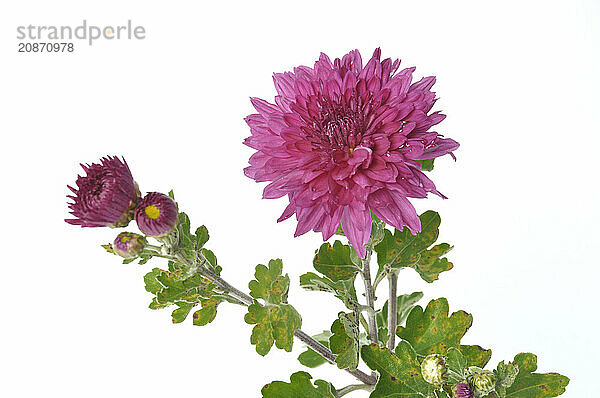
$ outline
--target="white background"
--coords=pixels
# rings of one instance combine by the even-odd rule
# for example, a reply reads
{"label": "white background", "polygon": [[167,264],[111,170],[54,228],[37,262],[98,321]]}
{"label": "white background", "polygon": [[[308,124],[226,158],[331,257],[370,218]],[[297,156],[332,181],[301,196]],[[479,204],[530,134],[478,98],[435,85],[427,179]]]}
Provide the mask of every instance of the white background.
{"label": "white background", "polygon": [[[273,349],[266,359],[258,356],[249,342],[251,327],[243,323],[243,308],[223,305],[214,324],[201,328],[190,323],[171,325],[169,310],[150,311],[142,277],[153,265],[123,265],[99,247],[118,232],[110,229],[79,229],[65,224],[67,184],[73,183],[81,162],[90,162],[106,154],[124,155],[143,191],[175,189],[181,208],[191,214],[194,225],[206,224],[212,236],[208,246],[216,252],[227,280],[244,289],[256,264],[280,256],[293,282],[289,299],[303,315],[303,329],[312,334],[327,328],[342,306],[331,297],[298,289],[298,276],[310,269],[313,250],[321,244],[314,232],[292,240],[295,221],[275,224],[285,202],[260,200],[262,187],[241,174],[252,151],[240,142],[250,133],[242,118],[252,111],[248,96],[274,98],[271,73],[314,62],[321,50],[336,58],[357,47],[368,60],[374,48],[381,45],[384,57],[402,58],[404,66],[417,65],[416,78],[437,74],[438,108],[449,116],[437,130],[461,143],[456,164],[448,156],[437,163],[433,178],[448,200],[415,201],[418,210],[435,209],[442,214],[441,239],[456,245],[450,256],[456,267],[430,286],[409,270],[400,274],[400,292],[424,290],[427,299],[448,296],[452,310],[464,309],[474,314],[474,324],[463,341],[494,349],[493,364],[524,350],[538,354],[540,371],[558,371],[572,378],[565,397],[595,397],[597,389],[599,248],[598,178],[599,4],[596,0],[469,2],[458,1],[328,2],[162,2],[109,0],[101,2],[37,1],[3,2],[0,8],[0,106],[3,250],[1,283],[0,395],[7,397],[205,396],[256,397],[265,382],[285,379],[303,367],[294,359],[303,348],[297,343],[292,354]],[[17,54],[17,25],[79,25],[84,18],[95,25],[119,25],[131,20],[147,29],[146,40],[79,43],[72,54]],[[341,387],[354,379],[330,365],[308,371]]]}

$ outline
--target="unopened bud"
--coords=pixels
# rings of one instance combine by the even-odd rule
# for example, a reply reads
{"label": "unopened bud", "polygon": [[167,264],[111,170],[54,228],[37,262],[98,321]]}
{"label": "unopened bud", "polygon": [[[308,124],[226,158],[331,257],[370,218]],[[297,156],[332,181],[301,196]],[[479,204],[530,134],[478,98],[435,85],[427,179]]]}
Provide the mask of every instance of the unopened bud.
{"label": "unopened bud", "polygon": [[147,243],[146,239],[141,235],[135,233],[127,232],[121,232],[115,239],[111,247],[113,252],[118,255],[125,258],[133,258],[139,256],[142,251],[146,247]]}
{"label": "unopened bud", "polygon": [[465,383],[458,383],[452,388],[453,398],[473,398],[474,394],[469,384]]}
{"label": "unopened bud", "polygon": [[485,370],[475,367],[470,367],[471,379],[471,384],[478,396],[484,396],[488,394],[494,390],[495,384],[495,376],[492,371]]}
{"label": "unopened bud", "polygon": [[443,385],[445,383],[447,374],[447,367],[445,361],[443,357],[437,354],[431,354],[424,359],[421,365],[421,370],[423,378],[429,383],[439,386]]}

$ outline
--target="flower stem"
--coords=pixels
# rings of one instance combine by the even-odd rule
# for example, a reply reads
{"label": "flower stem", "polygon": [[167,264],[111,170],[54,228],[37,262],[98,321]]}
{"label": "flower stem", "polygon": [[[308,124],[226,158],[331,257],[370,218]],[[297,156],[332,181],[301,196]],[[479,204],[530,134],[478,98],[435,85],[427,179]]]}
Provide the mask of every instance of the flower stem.
{"label": "flower stem", "polygon": [[[234,298],[238,300],[242,303],[247,306],[258,302],[250,296],[236,288],[230,284],[211,270],[201,266],[206,263],[206,259],[202,256],[200,265],[197,270],[200,274],[210,280]],[[328,348],[301,330],[299,329],[294,332],[294,336],[331,363],[335,363],[336,355],[331,352]],[[377,381],[376,376],[367,374],[357,369],[356,370],[344,369],[366,385],[375,385]],[[176,260],[185,262],[185,258],[178,256]]]}
{"label": "flower stem", "polygon": [[374,311],[369,311],[367,315],[369,330],[369,336],[372,342],[378,344],[378,335],[375,312],[374,309],[374,302],[375,300],[373,287],[371,281],[371,276],[370,265],[372,250],[373,250],[372,246],[368,246],[366,257],[362,261],[363,266],[362,273],[365,289],[365,294],[367,302],[367,306],[371,308]]}
{"label": "flower stem", "polygon": [[336,398],[339,398],[351,392],[359,390],[365,390],[370,391],[374,390],[372,385],[362,384],[352,384],[354,385],[349,385],[338,390],[337,390],[336,394]]}
{"label": "flower stem", "polygon": [[393,271],[388,274],[389,289],[388,310],[388,329],[389,339],[387,345],[390,350],[394,350],[395,346],[395,339],[397,324],[397,290],[398,272]]}

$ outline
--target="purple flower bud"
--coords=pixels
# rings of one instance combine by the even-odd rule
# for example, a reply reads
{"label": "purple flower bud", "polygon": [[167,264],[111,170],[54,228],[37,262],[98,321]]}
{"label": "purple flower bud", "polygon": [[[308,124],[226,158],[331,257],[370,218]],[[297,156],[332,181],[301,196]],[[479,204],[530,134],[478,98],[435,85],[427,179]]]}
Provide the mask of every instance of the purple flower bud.
{"label": "purple flower bud", "polygon": [[147,244],[146,238],[141,235],[135,233],[127,232],[121,232],[115,239],[111,247],[113,252],[118,255],[125,258],[132,258],[136,257],[141,254],[141,253]]}
{"label": "purple flower bud", "polygon": [[178,214],[177,206],[173,199],[166,195],[156,192],[150,192],[141,200],[135,211],[135,219],[140,230],[146,235],[154,237],[161,237],[167,234],[173,230],[177,222]]}
{"label": "purple flower bud", "polygon": [[74,202],[68,204],[74,219],[64,219],[67,223],[84,227],[125,227],[133,218],[133,212],[138,202],[139,192],[126,161],[113,156],[108,156],[101,159],[99,164],[81,165],[87,176],[78,176],[76,183],[78,189],[68,186],[74,195],[67,195]]}
{"label": "purple flower bud", "polygon": [[459,383],[454,386],[452,390],[453,394],[453,398],[472,398],[474,397],[474,393],[468,383]]}

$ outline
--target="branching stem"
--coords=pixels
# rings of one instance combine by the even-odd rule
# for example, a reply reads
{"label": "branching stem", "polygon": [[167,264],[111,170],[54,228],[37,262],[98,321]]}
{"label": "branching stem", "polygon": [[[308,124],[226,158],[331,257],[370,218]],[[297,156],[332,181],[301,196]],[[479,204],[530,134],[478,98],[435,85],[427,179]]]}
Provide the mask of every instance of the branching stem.
{"label": "branching stem", "polygon": [[[202,256],[200,259],[200,263],[197,268],[198,272],[225,291],[231,296],[247,306],[258,302],[250,296],[236,288],[230,284],[211,270],[203,266],[208,261]],[[336,355],[331,352],[331,350],[301,330],[296,330],[293,335],[332,364],[335,363]],[[367,385],[375,385],[377,381],[376,376],[366,374],[358,369],[354,370],[345,369],[351,374],[359,380]],[[173,260],[190,264],[186,259],[180,256],[176,256]]]}

